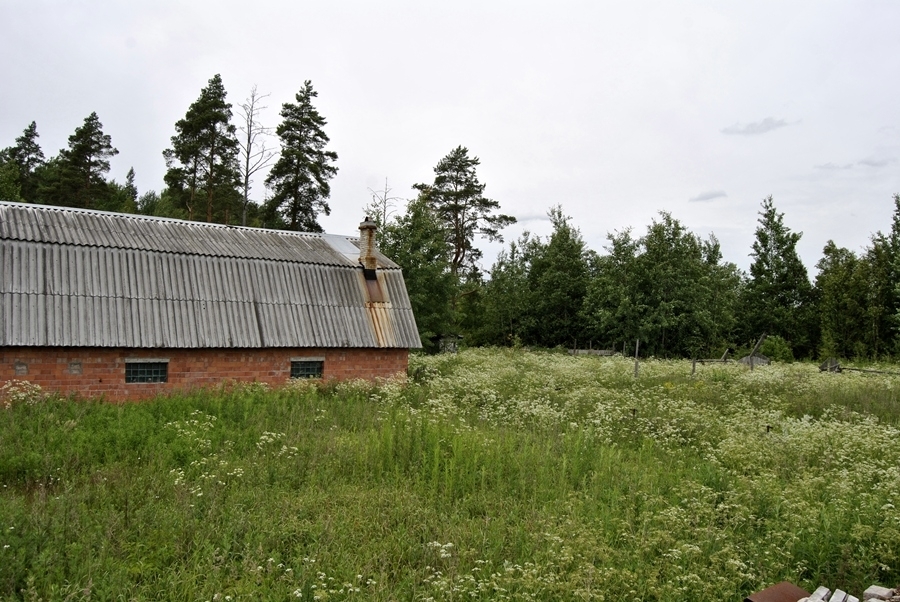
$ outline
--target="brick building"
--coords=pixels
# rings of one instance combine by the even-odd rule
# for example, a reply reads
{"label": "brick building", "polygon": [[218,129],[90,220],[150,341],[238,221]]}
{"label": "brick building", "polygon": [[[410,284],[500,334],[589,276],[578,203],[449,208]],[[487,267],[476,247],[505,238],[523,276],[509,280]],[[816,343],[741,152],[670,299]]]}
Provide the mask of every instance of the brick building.
{"label": "brick building", "polygon": [[145,398],[163,392],[218,384],[227,380],[258,381],[277,386],[292,377],[337,379],[386,377],[406,370],[409,349],[421,346],[401,269],[375,249],[375,224],[367,221],[360,225],[360,238],[248,228],[95,211],[0,202],[0,383],[12,379],[29,381],[49,390],[117,400]]}

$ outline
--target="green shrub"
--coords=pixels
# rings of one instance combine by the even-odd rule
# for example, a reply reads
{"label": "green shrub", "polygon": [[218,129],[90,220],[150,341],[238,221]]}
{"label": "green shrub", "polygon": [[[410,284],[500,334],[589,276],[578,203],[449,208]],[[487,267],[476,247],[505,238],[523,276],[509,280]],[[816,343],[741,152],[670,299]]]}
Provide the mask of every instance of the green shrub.
{"label": "green shrub", "polygon": [[766,337],[760,348],[760,353],[767,357],[773,361],[790,363],[794,361],[792,349],[788,341],[777,335],[772,335]]}

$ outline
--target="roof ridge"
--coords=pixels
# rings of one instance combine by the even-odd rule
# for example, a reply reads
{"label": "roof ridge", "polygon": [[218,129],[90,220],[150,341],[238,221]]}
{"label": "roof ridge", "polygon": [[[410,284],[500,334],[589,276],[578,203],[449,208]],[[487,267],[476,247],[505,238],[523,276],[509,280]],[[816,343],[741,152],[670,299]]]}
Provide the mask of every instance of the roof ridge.
{"label": "roof ridge", "polygon": [[[359,237],[320,232],[311,233],[200,222],[171,218],[67,207],[0,201],[0,239],[14,241],[87,247],[126,249],[150,252],[266,260],[270,261],[329,265],[359,268]],[[379,267],[386,269],[399,269],[398,265],[379,253]]]}
{"label": "roof ridge", "polygon": [[358,236],[325,233],[326,232],[303,232],[299,231],[257,227],[190,220],[170,217],[145,215],[102,210],[11,201],[0,200],[0,207],[23,208],[44,212],[50,212],[54,211],[85,214],[89,215],[106,216],[143,221],[180,224],[229,230],[244,230],[256,232],[270,232],[285,235],[319,238],[329,236],[335,236],[347,238],[353,240],[358,240]]}

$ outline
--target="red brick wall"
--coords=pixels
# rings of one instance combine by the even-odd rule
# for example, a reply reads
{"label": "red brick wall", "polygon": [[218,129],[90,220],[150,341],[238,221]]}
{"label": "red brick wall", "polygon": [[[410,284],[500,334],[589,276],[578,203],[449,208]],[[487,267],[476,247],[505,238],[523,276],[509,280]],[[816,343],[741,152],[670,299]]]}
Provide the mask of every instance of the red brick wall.
{"label": "red brick wall", "polygon": [[[408,349],[320,349],[298,348],[246,349],[140,349],[0,347],[0,383],[13,379],[28,381],[40,385],[44,390],[78,394],[85,397],[102,397],[114,401],[142,399],[161,393],[217,385],[230,380],[263,382],[273,386],[283,385],[289,378],[291,358],[324,357],[323,378],[343,380],[356,378],[371,379],[407,372]],[[153,358],[168,359],[168,381],[164,383],[125,383],[125,358]]]}

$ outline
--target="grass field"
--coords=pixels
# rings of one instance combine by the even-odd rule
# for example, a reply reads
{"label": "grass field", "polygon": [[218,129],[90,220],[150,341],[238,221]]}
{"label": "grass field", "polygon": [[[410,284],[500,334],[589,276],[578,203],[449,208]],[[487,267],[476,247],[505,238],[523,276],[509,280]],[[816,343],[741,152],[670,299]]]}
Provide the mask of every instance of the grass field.
{"label": "grass field", "polygon": [[279,391],[247,385],[127,405],[53,399],[22,391],[0,415],[0,598],[34,600],[735,600],[785,578],[809,589],[823,583],[859,594],[870,584],[898,585],[900,576],[900,376],[855,373],[825,374],[810,364],[775,365],[750,371],[737,365],[698,366],[692,378],[690,362],[645,361],[636,381],[631,361],[512,350],[470,350],[455,356],[412,357],[411,383],[295,383]]}

